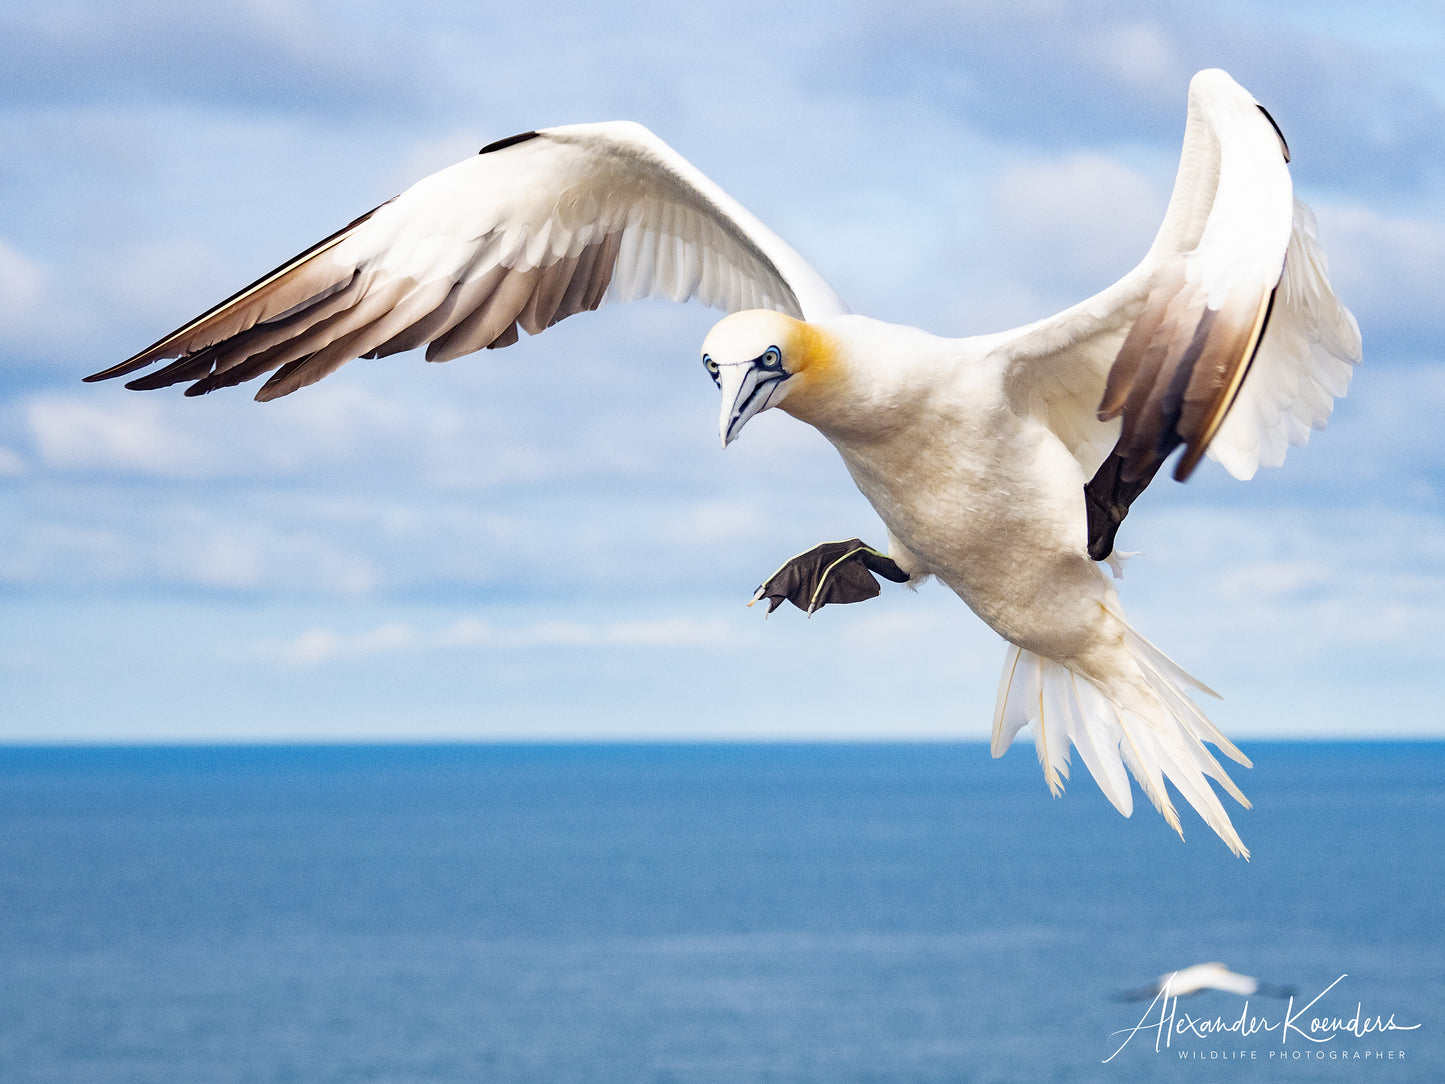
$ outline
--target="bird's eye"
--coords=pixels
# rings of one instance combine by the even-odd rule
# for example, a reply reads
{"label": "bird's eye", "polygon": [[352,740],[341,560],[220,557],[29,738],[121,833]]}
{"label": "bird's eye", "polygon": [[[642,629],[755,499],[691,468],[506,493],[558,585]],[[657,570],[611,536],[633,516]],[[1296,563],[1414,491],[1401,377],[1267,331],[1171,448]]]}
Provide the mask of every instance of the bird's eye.
{"label": "bird's eye", "polygon": [[720,385],[719,376],[719,366],[711,357],[704,355],[703,362],[705,368],[715,383]]}
{"label": "bird's eye", "polygon": [[775,347],[771,347],[760,357],[760,363],[762,367],[775,370],[781,368],[782,364],[782,357],[779,348]]}

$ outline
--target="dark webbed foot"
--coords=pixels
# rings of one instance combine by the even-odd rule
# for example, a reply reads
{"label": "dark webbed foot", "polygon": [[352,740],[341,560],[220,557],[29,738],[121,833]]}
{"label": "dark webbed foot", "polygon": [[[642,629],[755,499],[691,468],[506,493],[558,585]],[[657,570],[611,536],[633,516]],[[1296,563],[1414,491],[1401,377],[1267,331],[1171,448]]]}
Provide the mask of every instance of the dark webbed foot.
{"label": "dark webbed foot", "polygon": [[768,600],[768,614],[774,611],[785,599],[809,614],[829,603],[847,604],[873,598],[881,592],[874,573],[897,583],[905,582],[910,578],[890,557],[865,545],[859,538],[844,541],[825,543],[790,559],[759,587],[752,601]]}
{"label": "dark webbed foot", "polygon": [[1084,488],[1087,515],[1089,556],[1096,561],[1105,561],[1113,551],[1116,534],[1132,503],[1147,487],[1164,460],[1158,460],[1137,479],[1126,478],[1127,464],[1116,451],[1107,458]]}

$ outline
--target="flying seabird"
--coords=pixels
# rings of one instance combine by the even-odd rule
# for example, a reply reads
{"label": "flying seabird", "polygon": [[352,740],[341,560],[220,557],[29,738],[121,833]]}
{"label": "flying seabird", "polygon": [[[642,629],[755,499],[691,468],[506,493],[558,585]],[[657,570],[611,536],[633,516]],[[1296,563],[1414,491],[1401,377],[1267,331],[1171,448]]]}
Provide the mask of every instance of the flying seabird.
{"label": "flying seabird", "polygon": [[1115,995],[1115,1000],[1124,1001],[1153,1000],[1162,994],[1167,998],[1187,997],[1208,990],[1216,990],[1248,997],[1257,995],[1266,997],[1289,998],[1296,995],[1296,987],[1265,983],[1253,977],[1229,971],[1223,963],[1210,962],[1193,965],[1161,976],[1154,982],[1136,989],[1122,991]]}
{"label": "flying seabird", "polygon": [[270,374],[255,398],[270,401],[321,379],[348,361],[425,347],[431,362],[503,346],[603,303],[649,296],[698,301],[728,311],[702,343],[702,363],[722,393],[720,436],[726,447],[756,414],[775,406],[822,431],[888,529],[886,553],[857,539],[821,546],[786,563],[757,590],[772,609],[785,598],[807,610],[877,595],[876,574],[913,585],[936,576],[1009,642],[993,723],[992,752],[998,757],[1029,722],[1049,789],[1061,794],[1073,744],[1108,799],[1127,817],[1134,803],[1125,765],[1171,826],[1183,833],[1163,780],[1168,779],[1237,855],[1249,855],[1208,780],[1249,806],[1204,742],[1246,767],[1251,763],[1199,710],[1189,692],[1213,693],[1133,630],[1099,561],[1121,568],[1113,537],[1133,501],[1178,447],[1174,478],[1184,481],[1206,453],[1243,480],[1324,425],[1361,355],[1357,324],[1331,291],[1312,213],[1292,195],[1286,142],[1267,112],[1223,71],[1203,70],[1191,80],[1181,163],[1163,224],[1140,265],[1112,286],[1056,315],[1008,332],[952,339],[851,314],[835,292],[793,249],[649,130],[629,121],[556,127],[510,136],[416,184],[93,381],[153,368],[126,386],[146,390],[186,381],[193,396]]}

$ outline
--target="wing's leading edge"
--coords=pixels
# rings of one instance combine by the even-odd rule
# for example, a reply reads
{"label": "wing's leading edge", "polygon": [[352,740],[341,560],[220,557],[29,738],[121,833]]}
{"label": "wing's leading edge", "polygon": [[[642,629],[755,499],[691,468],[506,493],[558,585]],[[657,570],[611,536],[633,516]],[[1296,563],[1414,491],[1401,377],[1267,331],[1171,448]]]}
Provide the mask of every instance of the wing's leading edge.
{"label": "wing's leading edge", "polygon": [[628,121],[545,129],[496,141],[476,156],[429,176],[126,361],[86,379],[125,376],[167,359],[178,359],[129,382],[131,388],[148,389],[189,381],[188,394],[200,394],[273,373],[255,397],[270,400],[320,379],[355,357],[378,357],[426,345],[428,360],[448,360],[479,349],[509,346],[523,329],[533,335],[569,315],[595,309],[606,301],[653,297],[699,301],[720,309],[771,308],[809,319],[847,311],[826,282],[787,244],[649,130]]}

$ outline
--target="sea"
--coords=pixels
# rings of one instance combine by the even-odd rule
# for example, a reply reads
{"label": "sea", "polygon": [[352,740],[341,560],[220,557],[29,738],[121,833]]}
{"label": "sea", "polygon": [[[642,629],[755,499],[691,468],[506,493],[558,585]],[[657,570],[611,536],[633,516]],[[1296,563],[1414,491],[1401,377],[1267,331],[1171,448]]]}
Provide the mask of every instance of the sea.
{"label": "sea", "polygon": [[[1234,771],[1255,807],[1233,815],[1253,857],[1239,860],[1185,807],[1183,842],[1143,799],[1122,819],[1079,767],[1064,797],[1050,796],[1029,748],[995,761],[981,744],[521,744],[0,748],[0,1081],[11,1082],[544,1082],[1284,1081],[1445,1081],[1445,742],[1249,743],[1255,769]],[[1124,1002],[1120,994],[1205,960],[1296,990],[1293,999],[1210,993]]]}

